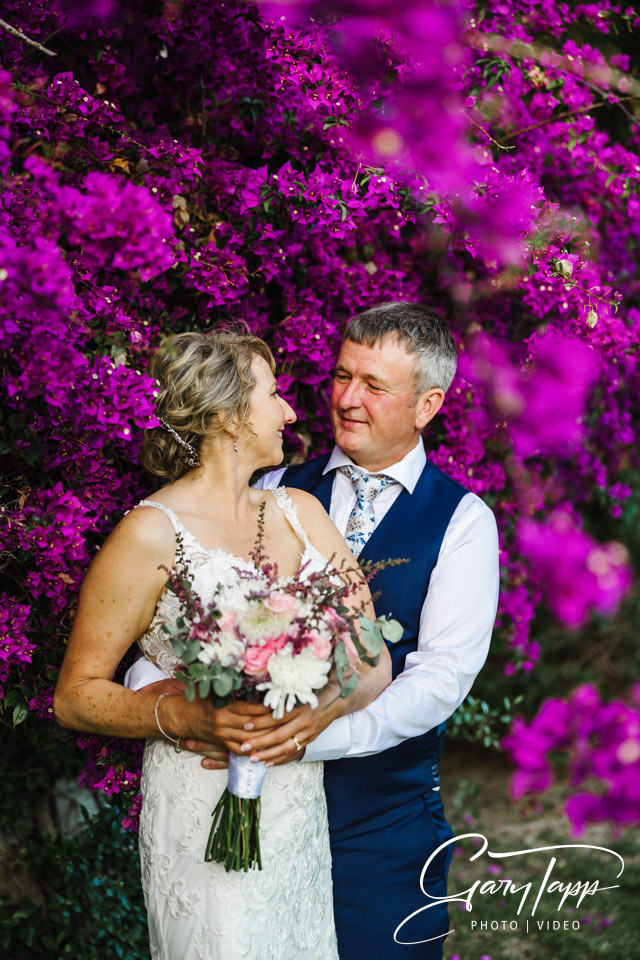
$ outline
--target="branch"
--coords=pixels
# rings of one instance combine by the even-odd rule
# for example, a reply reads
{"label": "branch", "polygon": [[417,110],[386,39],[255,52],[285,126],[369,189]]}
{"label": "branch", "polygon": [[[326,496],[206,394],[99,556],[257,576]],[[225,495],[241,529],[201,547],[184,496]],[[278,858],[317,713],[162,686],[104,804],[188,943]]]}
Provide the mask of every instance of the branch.
{"label": "branch", "polygon": [[0,18],[0,29],[4,29],[9,34],[19,39],[43,53],[49,56],[57,56],[56,52],[50,50],[36,41],[26,36],[23,32],[12,26]]}
{"label": "branch", "polygon": [[492,143],[500,149],[506,151],[515,149],[515,146],[505,146],[494,139],[484,128],[465,112],[462,110],[462,115],[470,122],[476,126],[479,130],[487,136],[491,143]]}
{"label": "branch", "polygon": [[[602,101],[598,103],[586,105],[567,112],[549,117],[539,122],[505,135],[503,139],[510,140],[520,135],[539,128],[548,124],[568,118],[577,114],[583,114],[599,108],[603,106],[616,106],[608,101]],[[617,102],[638,100],[640,97],[634,96],[627,96],[629,97],[619,98]]]}

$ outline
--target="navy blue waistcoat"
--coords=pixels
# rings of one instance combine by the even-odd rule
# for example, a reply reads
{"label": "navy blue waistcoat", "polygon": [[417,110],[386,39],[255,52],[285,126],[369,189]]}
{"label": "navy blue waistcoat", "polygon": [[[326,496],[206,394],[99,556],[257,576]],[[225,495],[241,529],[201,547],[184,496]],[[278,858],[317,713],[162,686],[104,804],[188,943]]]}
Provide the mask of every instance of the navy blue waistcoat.
{"label": "navy blue waistcoat", "polygon": [[[411,957],[438,960],[442,955],[442,939],[414,946],[398,946],[392,935],[404,917],[424,906],[427,901],[419,888],[420,873],[430,853],[452,837],[439,794],[439,761],[442,753],[445,723],[438,727],[376,755],[325,762],[324,773],[333,863],[334,907],[340,960],[392,960]],[[404,488],[375,530],[359,556],[361,561],[406,557],[410,562],[379,571],[370,583],[377,615],[390,614],[404,626],[403,638],[390,646],[394,679],[403,669],[407,654],[417,649],[421,610],[447,527],[466,489],[428,461],[411,495]],[[314,493],[329,513],[334,471],[322,475],[330,456],[326,455],[287,469],[280,483]],[[446,905],[425,911],[400,937],[409,941],[443,936],[449,928]],[[451,845],[431,863],[423,884],[433,897],[446,897],[446,876],[452,853]]]}
{"label": "navy blue waistcoat", "polygon": [[[437,561],[443,538],[454,511],[467,490],[428,461],[411,495],[404,488],[373,533],[360,554],[360,561],[405,558],[410,562],[381,570],[371,581],[377,615],[389,614],[403,625],[404,632],[401,641],[389,645],[394,679],[403,669],[406,656],[417,649],[420,618],[432,571]],[[436,728],[419,737],[410,739],[389,750],[371,757],[330,762],[324,770],[328,798],[350,792],[352,776],[366,789],[366,806],[370,814],[377,814],[387,807],[396,805],[399,797],[413,797],[432,789],[430,765],[423,762],[438,751],[443,730]],[[326,455],[286,469],[281,481],[282,485],[303,489],[315,495],[329,513],[334,471],[322,475],[330,455]],[[366,812],[359,800],[353,809],[351,804],[342,806],[332,818],[336,829],[349,828],[352,813],[360,819]]]}

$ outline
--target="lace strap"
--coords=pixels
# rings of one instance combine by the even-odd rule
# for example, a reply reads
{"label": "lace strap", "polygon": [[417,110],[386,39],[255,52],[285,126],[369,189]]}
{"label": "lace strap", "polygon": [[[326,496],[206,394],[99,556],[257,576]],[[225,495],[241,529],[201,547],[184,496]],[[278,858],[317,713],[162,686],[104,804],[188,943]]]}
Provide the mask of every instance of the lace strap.
{"label": "lace strap", "polygon": [[173,511],[165,505],[153,500],[145,499],[136,504],[132,509],[143,506],[150,506],[160,509],[169,519],[175,532],[184,532],[184,528],[174,511]]}
{"label": "lace strap", "polygon": [[306,533],[299,520],[296,506],[286,492],[285,487],[278,487],[271,490],[275,498],[278,505],[283,511],[289,523],[304,545],[306,550],[314,549]]}

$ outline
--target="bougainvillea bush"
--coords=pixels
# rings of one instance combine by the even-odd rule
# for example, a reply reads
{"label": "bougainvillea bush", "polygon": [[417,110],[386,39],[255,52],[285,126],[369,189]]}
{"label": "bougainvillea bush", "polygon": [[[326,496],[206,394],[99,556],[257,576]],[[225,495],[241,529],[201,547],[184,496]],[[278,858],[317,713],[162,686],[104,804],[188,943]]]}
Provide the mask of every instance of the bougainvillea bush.
{"label": "bougainvillea bush", "polygon": [[[638,466],[640,300],[636,265],[640,246],[640,86],[632,71],[640,23],[632,8],[609,3],[450,2],[258,4],[201,0],[83,3],[7,0],[0,25],[0,170],[4,179],[0,209],[0,347],[3,357],[3,589],[0,605],[3,721],[59,737],[50,699],[84,572],[97,547],[125,510],[150,490],[136,463],[142,432],[154,424],[154,382],[144,374],[149,354],[165,334],[240,318],[269,342],[278,361],[281,389],[299,415],[287,439],[289,454],[299,458],[329,445],[328,386],[342,328],[350,316],[376,303],[397,299],[428,302],[448,316],[462,356],[444,411],[425,436],[432,461],[486,500],[497,514],[502,546],[502,592],[491,663],[509,694],[532,682],[546,655],[541,635],[567,636],[600,618],[611,618],[633,587],[632,563],[623,534]],[[140,745],[81,735],[85,785],[124,797],[125,827],[135,827]],[[639,751],[608,737],[607,710],[591,712],[589,734],[576,745],[576,713],[585,696],[554,711],[555,750],[617,751],[618,763],[592,765],[608,791],[616,778],[638,776]],[[616,819],[616,804],[581,803],[580,820]],[[640,741],[637,697],[621,709],[631,745]],[[548,770],[539,754],[544,775],[519,778],[515,790],[546,788]],[[625,807],[625,823],[640,818],[638,794]],[[519,742],[525,720],[519,719],[506,746]],[[526,767],[531,753],[511,751],[516,763]]]}

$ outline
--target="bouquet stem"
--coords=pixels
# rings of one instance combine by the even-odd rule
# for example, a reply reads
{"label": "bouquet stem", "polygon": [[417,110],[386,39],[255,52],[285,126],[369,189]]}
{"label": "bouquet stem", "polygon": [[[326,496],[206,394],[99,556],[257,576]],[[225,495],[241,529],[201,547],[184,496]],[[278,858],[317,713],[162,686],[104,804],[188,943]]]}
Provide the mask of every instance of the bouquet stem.
{"label": "bouquet stem", "polygon": [[205,862],[216,862],[223,863],[227,872],[245,870],[255,867],[262,869],[259,833],[261,801],[260,792],[266,771],[265,763],[250,764],[249,758],[230,754],[229,775],[229,784],[223,793],[212,814],[212,822],[205,853]]}

